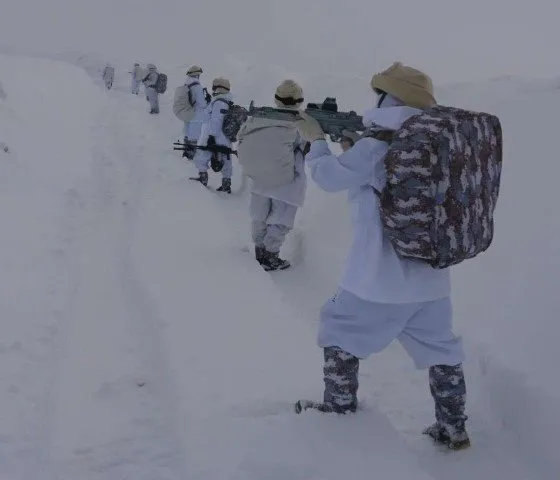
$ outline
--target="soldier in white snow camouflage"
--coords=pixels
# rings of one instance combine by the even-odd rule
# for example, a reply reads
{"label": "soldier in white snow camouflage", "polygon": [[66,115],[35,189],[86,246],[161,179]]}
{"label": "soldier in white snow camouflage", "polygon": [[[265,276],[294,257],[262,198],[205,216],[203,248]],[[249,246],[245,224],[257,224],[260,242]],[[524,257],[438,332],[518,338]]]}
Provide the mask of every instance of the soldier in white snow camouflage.
{"label": "soldier in white snow camouflage", "polygon": [[[239,160],[246,172],[249,166],[254,175],[249,175],[252,179],[250,209],[252,239],[255,245],[255,258],[266,271],[283,270],[290,267],[290,262],[280,257],[280,251],[288,233],[294,228],[297,212],[304,204],[307,187],[307,178],[304,161],[306,143],[298,132],[296,123],[271,121],[261,118],[251,118],[239,131]],[[275,92],[274,99],[277,108],[295,114],[294,119],[304,102],[303,89],[294,81],[289,79],[280,83]],[[280,178],[286,180],[277,183]]]}
{"label": "soldier in white snow camouflage", "polygon": [[147,64],[148,73],[142,81],[145,86],[146,93],[148,101],[150,105],[150,114],[159,114],[159,95],[156,90],[156,85],[158,77],[157,67],[153,64]]}
{"label": "soldier in white snow camouflage", "polygon": [[139,63],[135,63],[131,72],[131,93],[135,95],[139,95],[141,82],[142,82],[142,76],[143,70]]}
{"label": "soldier in white snow camouflage", "polygon": [[[388,169],[385,161],[395,132],[436,105],[431,78],[419,70],[397,63],[373,77],[371,85],[377,95],[377,107],[363,113],[364,126],[372,130],[391,131],[391,137],[378,139],[373,134],[357,140],[353,146],[344,145],[344,152],[338,156],[331,153],[320,125],[310,117],[300,127],[301,134],[311,145],[306,158],[313,180],[324,190],[330,192],[348,191],[348,200],[351,205],[354,235],[345,273],[335,296],[326,302],[320,314],[318,344],[325,351],[323,402],[300,401],[296,403],[296,413],[311,408],[326,412],[344,413],[355,412],[358,406],[357,394],[359,361],[386,348],[396,339],[400,342],[419,369],[427,369],[436,413],[436,422],[425,430],[425,434],[453,450],[469,447],[469,439],[465,427],[466,388],[462,365],[464,354],[461,339],[453,333],[449,267],[445,265],[455,253],[436,266],[427,259],[421,260],[408,258],[398,252],[387,230],[384,214],[383,194],[375,195],[395,186],[391,182],[404,171],[397,165],[394,172]],[[481,181],[475,172],[470,178],[479,180],[470,191],[469,205],[480,204],[477,196],[483,183],[492,196],[492,174]],[[421,179],[414,176],[414,167],[407,173],[406,184],[414,194]],[[448,211],[452,209],[456,200],[462,201],[460,185],[453,185]],[[414,215],[415,199],[407,208],[406,201],[397,205],[402,208],[401,215]],[[408,193],[397,185],[391,193],[401,201]],[[488,236],[474,236],[474,245],[480,239],[487,242]],[[473,141],[474,148],[485,148],[484,144]],[[428,175],[422,181],[434,183],[434,179]],[[459,255],[473,253],[469,246],[468,252],[459,251]],[[461,241],[466,245],[471,241],[465,237]],[[434,194],[429,187],[426,192]]]}

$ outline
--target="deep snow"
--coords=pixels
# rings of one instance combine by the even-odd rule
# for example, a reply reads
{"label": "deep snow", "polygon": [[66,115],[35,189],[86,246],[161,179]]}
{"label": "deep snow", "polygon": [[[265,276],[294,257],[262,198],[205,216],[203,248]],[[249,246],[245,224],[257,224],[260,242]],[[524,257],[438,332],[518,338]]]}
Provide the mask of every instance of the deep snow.
{"label": "deep snow", "polygon": [[[119,64],[115,90],[103,91],[97,72],[104,62],[102,55],[66,53],[55,57],[64,62],[10,55],[0,55],[5,98],[0,100],[0,140],[10,145],[10,153],[0,152],[0,222],[2,336],[0,342],[0,479],[90,479],[145,478],[286,479],[369,478],[378,473],[396,480],[403,478],[459,478],[554,479],[560,466],[554,447],[560,420],[555,411],[560,397],[552,345],[560,332],[555,317],[560,306],[553,290],[560,261],[554,235],[560,228],[550,197],[555,185],[554,122],[559,96],[555,81],[509,78],[439,89],[445,102],[497,112],[504,125],[506,153],[495,243],[487,254],[453,271],[457,329],[464,335],[468,350],[467,373],[472,450],[446,456],[418,433],[432,417],[426,372],[416,372],[398,345],[362,364],[360,394],[365,411],[342,419],[311,414],[298,417],[290,413],[290,402],[299,397],[317,398],[321,393],[321,354],[314,343],[317,310],[336,288],[350,236],[344,195],[327,195],[310,184],[308,199],[284,252],[296,262],[292,270],[266,275],[242,249],[248,243],[247,193],[237,170],[233,187],[241,191],[226,200],[185,179],[195,171],[170,149],[181,128],[169,110],[170,95],[166,95],[160,118],[148,117],[143,99],[126,94],[126,64]],[[334,79],[343,98],[357,108],[358,93]],[[251,94],[250,81],[240,89],[243,102]],[[256,93],[266,102],[265,86]]]}
{"label": "deep snow", "polygon": [[[170,139],[158,118],[148,118],[142,100],[98,89],[84,71],[64,63],[1,55],[10,73],[3,76],[7,97],[0,114],[14,152],[3,157],[1,262],[4,273],[2,287],[3,334],[1,344],[0,471],[6,479],[79,479],[288,478],[338,478],[351,461],[356,478],[368,478],[373,468],[392,472],[398,478],[429,479],[383,415],[373,407],[363,412],[369,423],[357,418],[326,423],[321,415],[294,416],[290,405],[299,395],[311,397],[321,392],[321,353],[313,347],[314,328],[282,301],[271,278],[236,246],[231,223],[224,220],[223,200],[186,180],[187,167],[170,152]],[[47,93],[64,79],[65,92],[55,96]],[[31,71],[53,80],[35,84]],[[338,441],[323,440],[337,434]],[[364,455],[370,446],[376,454]]]}

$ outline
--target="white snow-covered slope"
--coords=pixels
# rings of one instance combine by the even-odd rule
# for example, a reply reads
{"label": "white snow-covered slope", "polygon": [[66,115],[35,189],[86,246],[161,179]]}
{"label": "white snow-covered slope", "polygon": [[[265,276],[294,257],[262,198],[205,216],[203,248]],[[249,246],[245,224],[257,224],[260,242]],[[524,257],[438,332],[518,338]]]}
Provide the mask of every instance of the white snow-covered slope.
{"label": "white snow-covered slope", "polygon": [[[185,58],[184,49],[207,31],[203,21],[181,31],[185,2],[150,4],[149,9],[131,2],[111,3],[112,17],[92,3],[86,7],[63,0],[40,5],[30,0],[7,1],[0,19],[0,48],[10,54],[0,55],[0,142],[10,146],[7,153],[0,147],[0,308],[2,312],[0,343],[0,480],[83,480],[213,478],[227,480],[365,478],[448,479],[450,470],[457,479],[557,480],[560,465],[554,445],[560,427],[555,348],[560,329],[557,322],[560,218],[556,213],[556,113],[560,105],[560,81],[510,77],[437,89],[442,102],[497,113],[503,121],[505,149],[503,184],[497,216],[495,243],[485,255],[453,270],[456,329],[463,334],[468,352],[469,425],[474,447],[455,455],[444,454],[418,433],[433,417],[426,372],[416,372],[398,344],[362,364],[360,395],[363,410],[354,416],[293,415],[290,404],[299,397],[319,398],[322,392],[321,351],[315,347],[316,317],[321,305],[335,290],[350,239],[350,227],[344,195],[329,195],[310,185],[307,201],[283,252],[295,262],[292,270],[266,275],[243,249],[248,241],[247,189],[237,169],[231,198],[223,198],[186,179],[195,170],[170,149],[182,128],[170,111],[171,92],[163,98],[161,117],[147,116],[145,99],[127,94],[127,70],[134,61],[156,61],[170,76],[170,90],[182,80],[181,63],[203,63],[198,56]],[[231,78],[238,101],[270,102],[275,83],[288,76],[301,80],[311,101],[335,93],[343,106],[360,110],[370,104],[368,82],[371,71],[403,53],[426,60],[437,73],[450,68],[439,56],[419,56],[395,43],[370,65],[365,42],[351,59],[343,56],[361,37],[358,33],[327,49],[333,6],[310,1],[305,12],[315,19],[313,35],[285,38],[285,30],[271,21],[286,12],[246,1],[221,11],[223,26],[240,23],[251,9],[258,26],[244,25],[200,43],[208,76],[221,73]],[[99,71],[108,59],[117,66],[114,90],[102,90]],[[145,35],[155,19],[167,27],[153,38]],[[338,10],[343,25],[357,16]],[[199,16],[209,15],[210,4],[197,6]],[[20,56],[22,50],[35,52],[35,58]],[[26,15],[32,2],[37,8],[32,16]],[[363,15],[361,26],[367,28],[370,19]],[[290,12],[303,4],[285,4]],[[542,66],[534,55],[530,65]]]}
{"label": "white snow-covered slope", "polygon": [[[150,118],[141,99],[97,88],[83,69],[55,61],[0,55],[0,62],[10,67],[2,79],[7,96],[1,103],[0,118],[13,152],[1,157],[0,243],[2,334],[0,341],[0,479],[170,479],[199,478],[226,479],[336,479],[351,468],[355,479],[369,479],[373,470],[386,473],[394,479],[430,479],[384,415],[373,405],[365,406],[362,416],[346,420],[315,415],[295,416],[291,403],[300,396],[312,398],[321,391],[321,352],[313,347],[314,328],[299,312],[283,302],[277,287],[267,274],[236,246],[235,231],[227,217],[233,205],[184,178],[189,168],[170,151],[169,118]],[[34,82],[37,73],[46,81]],[[64,81],[63,92],[54,88]]]}

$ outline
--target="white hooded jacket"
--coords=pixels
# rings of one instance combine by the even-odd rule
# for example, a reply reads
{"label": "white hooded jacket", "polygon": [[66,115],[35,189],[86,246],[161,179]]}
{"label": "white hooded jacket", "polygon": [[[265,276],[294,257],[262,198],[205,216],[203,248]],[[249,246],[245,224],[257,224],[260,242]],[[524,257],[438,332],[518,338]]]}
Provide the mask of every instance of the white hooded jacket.
{"label": "white hooded jacket", "polygon": [[[379,201],[372,188],[382,190],[386,182],[385,170],[383,161],[388,148],[386,143],[370,138],[360,139],[351,149],[338,156],[331,153],[325,140],[314,141],[306,158],[313,179],[322,189],[332,192],[348,190],[348,201],[351,207],[354,235],[340,287],[367,301],[382,303],[402,304],[437,300],[450,296],[450,269],[435,269],[424,263],[404,259],[398,256],[384,231],[379,211]],[[404,106],[391,106],[399,104],[388,97],[381,107],[367,111],[364,115],[364,123],[368,126],[375,124],[381,127],[396,130],[410,117],[417,114],[419,110]]]}
{"label": "white hooded jacket", "polygon": [[275,187],[267,188],[261,187],[253,182],[251,191],[252,193],[276,200],[298,207],[302,207],[304,203],[307,187],[307,175],[305,170],[305,166],[303,150],[305,146],[306,142],[300,139],[299,143],[299,147],[294,154],[294,180],[290,183]]}
{"label": "white hooded jacket", "polygon": [[185,85],[189,87],[194,104],[194,108],[197,112],[206,110],[207,105],[205,97],[202,86],[200,82],[200,79],[189,75],[185,81]]}
{"label": "white hooded jacket", "polygon": [[229,107],[227,103],[232,101],[232,95],[229,93],[225,94],[216,95],[208,106],[208,112],[206,122],[203,127],[198,143],[198,145],[207,146],[208,136],[214,136],[217,145],[224,146],[230,148],[232,144],[223,132],[223,123],[225,115]]}
{"label": "white hooded jacket", "polygon": [[148,73],[143,81],[144,85],[148,88],[155,88],[158,78],[158,72],[154,70],[153,70]]}
{"label": "white hooded jacket", "polygon": [[133,80],[140,83],[145,76],[147,75],[147,71],[140,66],[138,65],[137,65],[133,67],[132,72],[132,76]]}
{"label": "white hooded jacket", "polygon": [[195,114],[192,120],[184,125],[184,136],[188,138],[191,142],[196,142],[199,138],[201,134],[201,130],[203,123],[207,121],[209,112],[202,85],[200,83],[200,79],[192,76],[188,75],[186,80],[185,85],[189,86],[194,105]]}

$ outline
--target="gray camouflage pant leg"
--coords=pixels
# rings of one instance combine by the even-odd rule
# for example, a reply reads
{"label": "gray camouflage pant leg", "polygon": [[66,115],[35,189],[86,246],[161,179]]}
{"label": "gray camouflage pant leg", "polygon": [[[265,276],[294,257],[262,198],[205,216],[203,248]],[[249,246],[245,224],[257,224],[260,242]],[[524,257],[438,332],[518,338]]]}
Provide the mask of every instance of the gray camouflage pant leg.
{"label": "gray camouflage pant leg", "polygon": [[208,170],[212,154],[210,151],[196,149],[193,160],[196,167],[199,172],[207,172]]}
{"label": "gray camouflage pant leg", "polygon": [[324,350],[324,381],[325,385],[324,398],[323,403],[332,411],[338,413],[354,412],[357,408],[358,375],[359,365],[359,359],[352,355],[337,347],[326,347]]}
{"label": "gray camouflage pant leg", "polygon": [[251,193],[250,206],[251,227],[252,239],[255,245],[260,247],[264,247],[264,241],[267,231],[267,219],[270,213],[271,207],[271,200],[272,199]]}
{"label": "gray camouflage pant leg", "polygon": [[291,228],[285,225],[277,224],[269,225],[267,227],[266,235],[264,239],[264,246],[268,252],[275,253],[279,253],[287,234],[290,232]]}
{"label": "gray camouflage pant leg", "polygon": [[223,154],[219,154],[220,158],[223,162],[222,175],[223,178],[231,179],[232,175],[232,169],[233,171],[231,155]]}
{"label": "gray camouflage pant leg", "polygon": [[154,110],[159,111],[159,96],[155,89],[150,87],[148,87],[147,89],[146,87],[146,92],[151,109]]}
{"label": "gray camouflage pant leg", "polygon": [[140,88],[140,82],[136,80],[133,79],[131,82],[131,90],[132,94],[139,94]]}
{"label": "gray camouflage pant leg", "polygon": [[447,433],[452,437],[456,437],[458,433],[464,431],[464,425],[467,418],[465,414],[466,396],[466,385],[462,365],[462,363],[454,366],[438,365],[430,367],[429,372],[429,376],[430,390],[435,403],[435,414],[438,424],[446,429]]}
{"label": "gray camouflage pant leg", "polygon": [[257,220],[253,220],[251,223],[251,230],[253,243],[257,246],[265,248],[268,252],[275,253],[279,253],[286,236],[291,229],[284,225],[274,224],[276,225],[269,225],[265,222]]}
{"label": "gray camouflage pant leg", "polygon": [[268,252],[275,253],[279,252],[285,240],[287,234],[292,230],[297,212],[297,207],[274,199],[253,193],[251,196],[250,207],[250,213],[252,221],[252,237],[255,245],[264,246]]}

